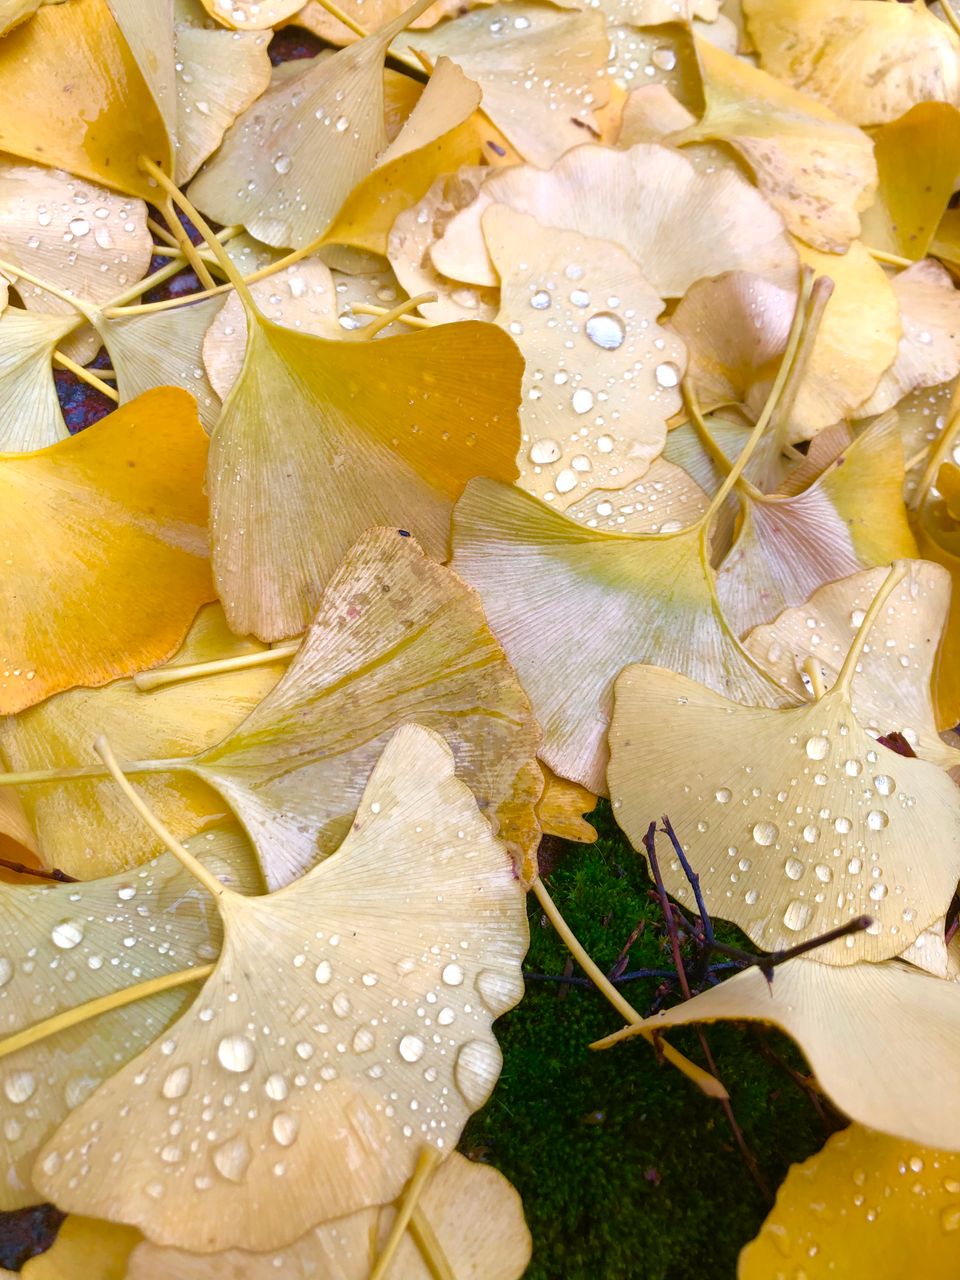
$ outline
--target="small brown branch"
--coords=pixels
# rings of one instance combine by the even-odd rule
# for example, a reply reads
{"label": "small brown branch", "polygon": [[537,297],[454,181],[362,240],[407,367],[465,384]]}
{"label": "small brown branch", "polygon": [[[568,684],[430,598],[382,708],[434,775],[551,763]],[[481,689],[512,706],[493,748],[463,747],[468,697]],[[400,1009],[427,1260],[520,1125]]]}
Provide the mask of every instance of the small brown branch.
{"label": "small brown branch", "polygon": [[32,876],[47,880],[65,883],[78,883],[77,878],[71,876],[66,873],[55,868],[50,870],[32,867],[18,862],[0,858],[0,867],[17,874]]}

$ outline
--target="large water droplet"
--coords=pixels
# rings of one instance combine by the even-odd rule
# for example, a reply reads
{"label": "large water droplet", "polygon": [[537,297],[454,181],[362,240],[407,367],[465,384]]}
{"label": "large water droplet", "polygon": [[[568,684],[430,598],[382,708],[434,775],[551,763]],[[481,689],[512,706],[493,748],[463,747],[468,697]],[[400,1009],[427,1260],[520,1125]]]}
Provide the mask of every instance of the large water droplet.
{"label": "large water droplet", "polygon": [[546,290],[539,290],[530,297],[530,304],[534,309],[541,310],[548,309],[551,305],[551,295]]}
{"label": "large water droplet", "polygon": [[14,970],[12,963],[7,957],[0,956],[0,989],[4,986],[11,980]]}
{"label": "large water droplet", "polygon": [[812,908],[806,903],[799,899],[794,899],[788,905],[784,913],[783,921],[785,926],[792,931],[798,931],[802,929],[808,924],[812,914]]}
{"label": "large water droplet", "polygon": [[288,1085],[284,1076],[278,1073],[274,1073],[269,1076],[265,1083],[265,1091],[270,1098],[276,1101],[283,1101],[288,1095]]}
{"label": "large water droplet", "polygon": [[805,869],[803,863],[795,858],[788,858],[784,865],[784,870],[787,877],[792,880],[799,880],[802,876]]}
{"label": "large water droplet", "polygon": [[75,921],[65,920],[55,925],[51,935],[54,945],[61,949],[67,950],[76,947],[83,939],[84,933],[82,925]]}
{"label": "large water droplet", "polygon": [[352,1047],[355,1052],[360,1053],[369,1052],[375,1045],[375,1034],[369,1027],[361,1027],[357,1029],[352,1041]]}
{"label": "large water droplet", "polygon": [[213,1163],[220,1174],[229,1181],[238,1183],[242,1181],[252,1155],[251,1147],[243,1137],[237,1137],[229,1140],[216,1149],[213,1154]]}
{"label": "large water droplet", "polygon": [[502,1055],[496,1041],[470,1041],[460,1049],[455,1065],[454,1076],[457,1087],[468,1103],[477,1109],[484,1103],[494,1087],[502,1066]]}
{"label": "large water droplet", "polygon": [[752,832],[753,838],[757,844],[766,847],[773,845],[779,836],[779,829],[774,823],[767,821],[762,821],[755,824]]}
{"label": "large water droplet", "polygon": [[328,960],[323,960],[317,966],[315,972],[315,979],[319,984],[324,985],[330,982],[332,977],[332,966]]}
{"label": "large water droplet", "polygon": [[621,346],[625,337],[625,327],[619,316],[609,312],[600,312],[590,317],[586,322],[585,331],[589,340],[599,347],[605,350],[615,350]]}
{"label": "large water droplet", "polygon": [[716,801],[721,804],[728,804],[732,797],[732,792],[727,788],[722,788],[716,791],[715,796]]}
{"label": "large water droplet", "polygon": [[879,810],[870,810],[867,815],[867,824],[870,829],[876,831],[886,828],[889,822],[889,816],[885,811]]}
{"label": "large water droplet", "polygon": [[162,1087],[162,1094],[169,1099],[180,1098],[186,1094],[190,1086],[192,1075],[192,1071],[190,1065],[182,1065],[171,1071],[164,1080]]}
{"label": "large water droplet", "polygon": [[940,1215],[940,1223],[944,1232],[953,1232],[960,1229],[960,1203],[942,1208]]}
{"label": "large water droplet", "polygon": [[594,408],[594,395],[589,389],[581,387],[575,390],[571,399],[572,408],[576,414],[581,415],[588,413]]}
{"label": "large water droplet", "polygon": [[410,1035],[405,1035],[400,1041],[398,1046],[400,1055],[407,1063],[415,1063],[421,1058],[424,1052],[424,1043],[418,1036]]}
{"label": "large water droplet", "polygon": [[490,970],[480,971],[476,981],[476,988],[480,997],[488,1009],[495,1014],[504,1012],[515,1005],[522,997],[524,988],[522,976],[517,973],[501,973]]}
{"label": "large water droplet", "polygon": [[15,1104],[20,1104],[28,1100],[36,1090],[36,1082],[34,1077],[30,1072],[21,1070],[13,1072],[5,1078],[3,1087],[6,1097]]}
{"label": "large water droplet", "polygon": [[218,1058],[221,1064],[226,1070],[237,1073],[245,1073],[252,1068],[255,1058],[255,1047],[253,1043],[248,1037],[241,1035],[231,1035],[223,1038],[219,1043],[217,1050]]}
{"label": "large water droplet", "polygon": [[530,460],[536,465],[546,465],[558,461],[562,456],[563,451],[559,443],[552,439],[541,439],[533,443],[529,451]]}
{"label": "large water droplet", "polygon": [[441,974],[441,978],[444,984],[454,987],[460,986],[464,980],[464,975],[462,967],[458,964],[454,963],[450,963],[444,967]]}
{"label": "large water droplet", "polygon": [[291,1146],[296,1139],[299,1131],[300,1121],[298,1116],[285,1112],[281,1112],[274,1117],[271,1127],[274,1139],[282,1146]]}
{"label": "large water droplet", "polygon": [[665,362],[656,366],[655,373],[656,380],[659,385],[664,388],[673,388],[679,385],[680,377],[680,372],[678,366],[672,362]]}
{"label": "large water droplet", "polygon": [[879,882],[872,884],[869,890],[869,896],[872,901],[880,901],[887,895],[887,889],[885,885]]}
{"label": "large water droplet", "polygon": [[877,792],[884,797],[888,797],[895,791],[896,785],[895,780],[889,775],[881,774],[874,777],[874,786]]}
{"label": "large water droplet", "polygon": [[808,757],[815,760],[823,760],[827,755],[829,748],[829,742],[825,737],[818,735],[814,735],[809,738],[805,745],[805,750]]}

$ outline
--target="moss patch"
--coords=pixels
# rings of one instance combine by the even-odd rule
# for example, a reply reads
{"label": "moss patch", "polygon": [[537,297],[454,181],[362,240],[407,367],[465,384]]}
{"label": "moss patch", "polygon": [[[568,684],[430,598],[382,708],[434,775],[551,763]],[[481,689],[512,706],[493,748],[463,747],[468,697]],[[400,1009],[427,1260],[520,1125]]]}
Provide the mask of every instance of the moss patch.
{"label": "moss patch", "polygon": [[[745,1167],[721,1109],[672,1068],[658,1065],[650,1045],[638,1040],[601,1053],[589,1051],[588,1043],[623,1024],[596,990],[530,980],[522,1004],[496,1024],[505,1059],[503,1074],[489,1105],[469,1124],[460,1148],[499,1167],[520,1190],[535,1243],[528,1280],[630,1280],[727,1280],[735,1276],[738,1249],[755,1235],[768,1209]],[[594,847],[567,845],[547,883],[559,907],[591,955],[607,970],[639,921],[647,923],[630,953],[629,968],[669,968],[659,907],[647,897],[651,884],[643,860],[632,851],[603,806],[594,820],[602,835]],[[829,1131],[805,1095],[783,1070],[760,1053],[754,1032],[744,1026],[710,1027],[709,1041],[739,1122],[769,1184],[775,1189],[791,1164],[821,1147]],[[562,974],[568,954],[530,897],[531,947],[526,966],[532,972]],[[636,1008],[646,1013],[660,983],[652,978],[622,988]],[[674,1036],[675,1044],[699,1062],[703,1058],[694,1033]],[[776,1037],[775,1049],[794,1066],[803,1065],[789,1041]]]}

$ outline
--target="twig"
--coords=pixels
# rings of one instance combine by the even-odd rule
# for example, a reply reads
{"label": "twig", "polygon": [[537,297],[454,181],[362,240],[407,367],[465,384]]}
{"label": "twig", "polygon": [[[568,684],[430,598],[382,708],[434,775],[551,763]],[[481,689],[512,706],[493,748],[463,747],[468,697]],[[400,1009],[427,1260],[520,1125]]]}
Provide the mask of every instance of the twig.
{"label": "twig", "polygon": [[77,879],[56,868],[49,870],[31,867],[18,862],[0,858],[0,867],[17,874],[21,874],[64,883],[78,883]]}

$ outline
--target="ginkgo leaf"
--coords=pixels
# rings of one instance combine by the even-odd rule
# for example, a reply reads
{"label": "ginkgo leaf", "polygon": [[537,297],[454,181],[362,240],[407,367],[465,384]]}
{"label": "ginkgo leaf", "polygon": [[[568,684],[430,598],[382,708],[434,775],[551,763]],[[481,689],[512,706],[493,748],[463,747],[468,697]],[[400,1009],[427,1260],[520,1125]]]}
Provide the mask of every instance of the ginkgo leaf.
{"label": "ginkgo leaf", "polygon": [[434,268],[430,255],[431,246],[443,233],[447,224],[456,213],[473,202],[484,180],[493,171],[488,167],[466,166],[436,179],[422,199],[400,214],[394,221],[387,241],[386,254],[401,284],[411,297],[431,291],[438,295],[436,301],[420,303],[419,313],[433,322],[450,322],[469,319],[490,320],[496,315],[498,299],[497,287],[471,287],[443,276]]}
{"label": "ginkgo leaf", "polygon": [[[876,742],[855,720],[848,690],[847,664],[837,684],[811,704],[777,710],[737,704],[673,671],[643,666],[628,667],[618,678],[611,726],[608,780],[617,820],[638,850],[651,819],[668,813],[699,877],[708,911],[735,922],[757,945],[769,950],[792,946],[865,915],[873,919],[869,928],[818,949],[818,958],[838,966],[893,957],[946,911],[960,876],[960,791],[937,765],[901,756]],[[663,867],[664,884],[681,902],[690,900],[691,890],[677,859]]]}
{"label": "ginkgo leaf", "polygon": [[[222,930],[213,905],[171,855],[118,875],[81,884],[0,885],[0,1030],[5,1037],[122,988],[211,961],[218,955]],[[165,990],[19,1049],[0,1060],[0,1089],[3,1095],[5,1176],[0,1187],[0,1204],[5,1210],[38,1200],[29,1174],[37,1150],[58,1125],[111,1072],[146,1047],[182,1009],[196,991],[195,987]],[[257,873],[243,838],[227,834],[200,838],[192,846],[205,863],[246,892],[257,891]]]}
{"label": "ginkgo leaf", "polygon": [[[895,588],[866,641],[851,684],[851,698],[858,721],[877,736],[900,733],[919,756],[949,769],[960,763],[956,749],[942,740],[937,731],[931,688],[938,642],[946,623],[951,597],[950,576],[941,566],[922,561],[912,562],[904,581]],[[808,658],[814,658],[828,687],[836,680],[846,654],[886,574],[884,569],[871,569],[819,588],[803,606],[785,611],[771,624],[755,628],[744,640],[745,646],[783,686],[802,697],[809,697],[802,670]]]}
{"label": "ginkgo leaf", "polygon": [[177,146],[174,178],[180,184],[186,182],[219,145],[228,127],[264,93],[270,81],[270,63],[267,51],[267,37],[256,33],[212,31],[178,22],[175,33],[177,112],[176,117]]}
{"label": "ginkgo leaf", "polygon": [[[252,297],[270,322],[283,327],[335,339],[343,336],[333,278],[329,269],[317,256],[312,256],[250,286]],[[202,359],[211,386],[221,399],[225,400],[243,367],[248,333],[246,312],[241,298],[234,291],[220,307],[202,338]]]}
{"label": "ginkgo leaf", "polygon": [[663,298],[679,297],[699,278],[747,267],[784,285],[794,282],[797,254],[787,240],[780,217],[748,182],[732,173],[699,174],[682,155],[663,146],[640,144],[622,152],[590,144],[573,148],[547,172],[525,165],[497,172],[483,185],[476,201],[453,218],[430,254],[435,268],[450,277],[475,284],[495,284],[499,281],[483,242],[480,218],[494,201],[536,218],[541,224],[613,241],[629,253],[652,288]]}
{"label": "ginkgo leaf", "polygon": [[896,404],[908,393],[920,387],[930,387],[955,378],[960,371],[960,296],[949,273],[933,259],[923,259],[896,276],[891,283],[899,305],[902,334],[894,362],[884,373],[870,398],[857,409],[858,417],[878,414]]}
{"label": "ginkgo leaf", "polygon": [[682,342],[656,323],[665,303],[648,285],[631,257],[616,245],[570,232],[542,228],[535,219],[496,203],[486,210],[481,222],[488,249],[502,282],[498,324],[514,336],[525,360],[518,485],[561,509],[595,489],[617,488],[638,480],[662,451],[667,436],[667,420],[682,406],[678,388],[687,360]]}
{"label": "ginkgo leaf", "polygon": [[955,949],[952,952],[946,941],[946,919],[937,921],[917,937],[912,944],[900,954],[900,958],[936,977],[953,980],[960,978],[960,967]]}
{"label": "ginkgo leaf", "polygon": [[[469,1115],[486,1101],[500,1072],[501,1056],[490,1023],[518,1001],[523,988],[520,963],[529,941],[523,889],[514,876],[511,861],[454,771],[454,757],[439,735],[412,723],[397,731],[374,769],[352,828],[337,853],[280,892],[255,898],[217,892],[225,939],[215,971],[164,1041],[155,1043],[73,1110],[38,1157],[33,1176],[39,1191],[66,1209],[139,1226],[152,1242],[205,1253],[236,1247],[260,1252],[288,1245],[317,1223],[387,1201],[399,1193],[424,1145],[451,1152]],[[206,1111],[216,1098],[216,1122]]]}
{"label": "ginkgo leaf", "polygon": [[272,86],[228,128],[218,153],[191,183],[189,195],[198,208],[222,223],[240,223],[268,245],[302,247],[324,233],[353,187],[368,174],[387,145],[384,120],[383,62],[391,42],[431,0],[417,0],[413,6],[377,32],[326,59],[317,61],[301,75],[291,76]]}
{"label": "ginkgo leaf", "polygon": [[348,554],[324,594],[319,609],[292,665],[275,689],[219,744],[177,763],[223,794],[255,842],[268,885],[282,886],[332,850],[347,831],[373,763],[397,726],[413,719],[443,734],[454,750],[461,776],[469,784],[483,813],[515,853],[527,879],[539,834],[533,809],[543,783],[534,759],[540,739],[527,698],[486,624],[477,597],[453,573],[426,558],[412,540],[382,528],[368,532]]}
{"label": "ginkgo leaf", "polygon": [[48,165],[61,166],[73,174],[150,201],[157,193],[137,162],[143,152],[169,171],[172,161],[169,138],[162,117],[128,47],[110,13],[106,0],[72,0],[68,3],[42,6],[33,18],[14,29],[0,45],[0,147],[8,153]]}
{"label": "ginkgo leaf", "polygon": [[[152,245],[145,204],[59,170],[4,159],[0,163],[0,257],[93,304],[106,303],[144,275],[149,267]],[[50,314],[66,314],[77,320],[77,312],[68,302],[21,278],[16,285],[24,307]],[[99,343],[88,345],[79,358],[92,359]]]}
{"label": "ginkgo leaf", "polygon": [[[8,770],[28,773],[46,769],[82,767],[98,763],[91,746],[98,733],[105,732],[125,760],[189,756],[214,745],[242,722],[279,679],[284,664],[274,664],[171,684],[148,694],[139,692],[132,679],[124,679],[97,690],[73,689],[0,722],[0,753]],[[19,791],[27,816],[48,864],[81,879],[112,873],[159,852],[161,845],[130,811],[111,781],[95,777],[74,779],[68,787],[54,783],[31,785]],[[202,780],[180,772],[144,776],[140,787],[162,821],[181,839],[230,814],[229,805]],[[172,662],[173,667],[261,652],[263,645],[232,636],[217,605],[202,610]]]}
{"label": "ginkgo leaf", "polygon": [[557,773],[601,794],[605,793],[606,738],[616,675],[631,661],[648,661],[676,667],[742,700],[781,707],[791,700],[746,653],[724,619],[716,595],[706,545],[707,518],[686,530],[658,535],[620,535],[582,527],[523,492],[484,479],[470,482],[455,511],[452,566],[479,592],[485,613],[529,697],[544,734],[541,756]]}
{"label": "ginkgo leaf", "polygon": [[815,482],[795,496],[764,495],[756,491],[741,493],[742,522],[735,541],[716,574],[717,598],[737,635],[776,617],[783,609],[805,602],[818,587],[869,567],[916,555],[916,545],[907,520],[902,497],[904,475],[901,440],[895,417],[889,414],[842,452]]}
{"label": "ginkgo leaf", "polygon": [[[434,1170],[422,1191],[416,1210],[420,1216],[404,1235],[390,1265],[390,1272],[407,1280],[434,1280],[436,1273],[426,1262],[418,1234],[419,1222],[427,1222],[452,1274],[465,1280],[519,1280],[530,1260],[531,1242],[519,1196],[507,1179],[490,1166],[473,1162],[455,1151]],[[141,1243],[132,1254],[126,1280],[165,1280],[173,1274],[180,1280],[272,1280],[278,1269],[286,1280],[367,1280],[386,1241],[396,1214],[392,1206],[369,1209],[319,1226],[286,1249],[258,1255],[237,1251],[205,1255],[191,1254]]]}
{"label": "ginkgo leaf", "polygon": [[729,1019],[771,1022],[792,1036],[801,1047],[820,1085],[832,1102],[853,1120],[910,1141],[960,1151],[960,988],[898,961],[837,967],[801,957],[777,966],[771,984],[757,968],[750,968],[682,1004],[600,1042],[603,1047],[621,1039],[694,1023]]}
{"label": "ginkgo leaf", "polygon": [[947,504],[942,497],[932,496],[926,499],[915,514],[913,523],[920,555],[943,566],[950,574],[952,585],[949,612],[937,656],[933,682],[936,722],[940,729],[953,729],[960,721],[960,522],[951,516]]}
{"label": "ginkgo leaf", "polygon": [[856,1124],[830,1137],[822,1149],[802,1163],[792,1166],[757,1237],[741,1250],[738,1267],[739,1280],[768,1280],[795,1265],[811,1280],[823,1280],[839,1276],[899,1276],[948,1275],[960,1268],[960,1155],[896,1138]]}
{"label": "ginkgo leaf", "polygon": [[473,118],[482,98],[479,86],[465,76],[456,64],[441,56],[421,96],[399,134],[378,159],[376,168],[351,191],[325,236],[325,243],[350,245],[382,255],[386,253],[389,233],[396,218],[424,195],[438,175],[458,170],[463,165],[476,165],[481,158],[481,143]]}
{"label": "ginkgo leaf", "polygon": [[597,838],[597,830],[586,820],[585,815],[593,812],[597,803],[598,796],[578,784],[559,777],[546,766],[542,766],[544,777],[544,789],[536,808],[537,817],[543,834],[584,843],[593,843]]}
{"label": "ginkgo leaf", "polygon": [[1,0],[0,5],[0,35],[4,35],[14,27],[30,17],[45,3],[63,3],[63,0]]}
{"label": "ginkgo leaf", "polygon": [[63,338],[78,327],[81,317],[75,312],[71,315],[47,315],[7,306],[0,315],[0,450],[11,453],[40,449],[66,438],[69,434],[62,413],[53,376],[52,360],[55,349]]}
{"label": "ginkgo leaf", "polygon": [[0,456],[0,555],[3,559],[3,609],[0,613],[0,713],[15,712],[74,685],[97,686],[168,658],[180,644],[197,609],[213,597],[206,546],[206,506],[201,487],[207,444],[191,397],[180,389],[164,388],[143,395],[76,436],[35,453]]}
{"label": "ginkgo leaf", "polygon": [[168,385],[180,386],[189,392],[196,401],[198,415],[204,427],[211,432],[217,421],[221,407],[219,397],[208,379],[201,353],[204,336],[224,305],[223,297],[215,296],[172,309],[102,319],[98,327],[117,376],[116,384],[122,405],[151,389]]}
{"label": "ginkgo leaf", "polygon": [[425,32],[408,33],[396,39],[395,52],[424,52],[433,60],[445,54],[482,88],[484,112],[527,162],[546,168],[584,140],[584,128],[595,127],[594,110],[610,92],[606,71],[608,44],[603,15],[590,11],[566,13],[518,0],[505,5],[484,6]]}
{"label": "ginkgo leaf", "polygon": [[174,53],[174,0],[144,4],[137,0],[105,0],[106,6],[116,23],[161,116],[171,148],[171,154],[175,154],[177,142],[177,95]]}
{"label": "ginkgo leaf", "polygon": [[639,533],[670,533],[694,523],[706,512],[709,505],[707,494],[683,468],[661,457],[652,463],[642,480],[620,489],[600,490],[589,494],[563,509],[565,515],[588,528],[612,532]]}
{"label": "ginkgo leaf", "polygon": [[791,88],[764,71],[702,39],[696,45],[707,111],[701,120],[669,138],[672,145],[711,139],[724,139],[746,159],[762,192],[783,217],[788,230],[821,251],[843,252],[860,232],[859,214],[871,203],[878,182],[871,138],[813,98]]}
{"label": "ginkgo leaf", "polygon": [[960,111],[949,102],[920,102],[903,115],[880,128],[874,136],[874,147],[879,177],[879,188],[875,202],[863,216],[863,240],[873,248],[919,261],[927,253],[952,194],[960,167]]}
{"label": "ginkgo leaf", "polygon": [[773,75],[823,101],[841,116],[859,125],[876,125],[892,121],[922,101],[956,102],[960,94],[960,42],[951,27],[930,14],[923,0],[893,4],[872,3],[867,0],[742,0],[750,34],[760,54],[761,65]]}
{"label": "ginkgo leaf", "polygon": [[281,25],[294,16],[302,5],[300,0],[259,0],[253,3],[244,3],[244,0],[202,0],[203,5],[208,14],[224,25],[235,30],[264,30]]}
{"label": "ginkgo leaf", "polygon": [[[322,590],[347,548],[374,522],[411,529],[432,556],[446,557],[452,506],[468,479],[480,473],[512,481],[520,436],[516,415],[523,361],[512,340],[494,325],[450,325],[371,343],[327,340],[274,325],[248,305],[248,342],[244,365],[228,397],[211,444],[206,486],[210,496],[214,575],[231,628],[272,641],[300,633],[313,617]],[[477,379],[477,368],[496,371],[496,377]]]}
{"label": "ginkgo leaf", "polygon": [[71,1214],[62,1224],[51,1247],[44,1252],[29,1259],[19,1273],[23,1280],[126,1280],[128,1262],[132,1252],[141,1239],[141,1234],[132,1228]]}
{"label": "ginkgo leaf", "polygon": [[[358,38],[356,30],[343,24],[332,12],[317,0],[306,0],[295,16],[295,25],[305,29],[321,39],[339,45],[352,43]],[[358,24],[365,24],[368,29],[378,29],[399,16],[406,6],[404,0],[346,0],[336,7]],[[436,0],[408,25],[415,30],[430,28],[444,17],[462,13],[461,0]],[[493,0],[478,0],[479,5],[493,3]]]}

